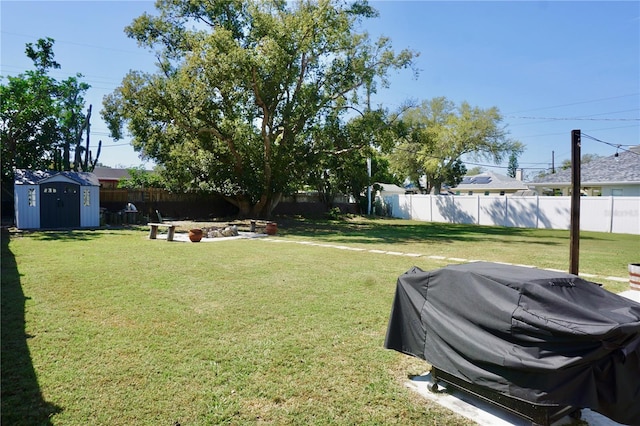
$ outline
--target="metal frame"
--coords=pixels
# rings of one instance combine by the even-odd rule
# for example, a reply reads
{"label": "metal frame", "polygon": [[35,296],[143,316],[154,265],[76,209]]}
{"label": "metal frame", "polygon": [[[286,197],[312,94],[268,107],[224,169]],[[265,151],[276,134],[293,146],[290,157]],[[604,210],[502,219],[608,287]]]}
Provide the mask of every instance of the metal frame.
{"label": "metal frame", "polygon": [[432,366],[431,373],[432,382],[430,390],[434,392],[438,392],[438,381],[443,382],[448,384],[461,391],[474,396],[482,400],[518,416],[526,420],[531,421],[533,425],[548,426],[552,423],[566,416],[570,416],[576,418],[580,418],[580,408],[569,406],[565,406],[554,404],[537,404],[510,396],[479,385],[467,382]]}

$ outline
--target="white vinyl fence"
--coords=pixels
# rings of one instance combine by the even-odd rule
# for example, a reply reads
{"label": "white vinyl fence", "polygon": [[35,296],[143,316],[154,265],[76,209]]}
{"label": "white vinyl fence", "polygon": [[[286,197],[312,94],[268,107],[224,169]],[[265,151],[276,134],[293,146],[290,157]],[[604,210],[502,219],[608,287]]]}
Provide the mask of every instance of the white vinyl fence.
{"label": "white vinyl fence", "polygon": [[[555,229],[570,229],[571,197],[527,196],[462,196],[410,195],[394,194],[376,198],[377,210],[391,217],[423,221],[528,228]],[[580,230],[613,233],[620,233],[640,235],[640,197],[581,197],[580,214]]]}

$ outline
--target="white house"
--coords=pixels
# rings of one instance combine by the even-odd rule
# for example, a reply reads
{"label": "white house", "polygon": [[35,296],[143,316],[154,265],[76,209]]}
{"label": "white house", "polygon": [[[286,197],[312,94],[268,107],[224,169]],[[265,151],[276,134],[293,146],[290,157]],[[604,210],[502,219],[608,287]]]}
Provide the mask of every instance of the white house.
{"label": "white house", "polygon": [[[640,196],[640,145],[608,157],[598,158],[581,165],[581,194],[589,196]],[[568,196],[572,187],[571,178],[571,169],[544,176],[528,184],[540,194],[549,195],[561,195]]]}
{"label": "white house", "polygon": [[100,225],[99,181],[94,174],[85,172],[70,172],[36,171],[17,169],[15,173],[14,188],[14,204],[17,229],[49,229],[95,227]]}

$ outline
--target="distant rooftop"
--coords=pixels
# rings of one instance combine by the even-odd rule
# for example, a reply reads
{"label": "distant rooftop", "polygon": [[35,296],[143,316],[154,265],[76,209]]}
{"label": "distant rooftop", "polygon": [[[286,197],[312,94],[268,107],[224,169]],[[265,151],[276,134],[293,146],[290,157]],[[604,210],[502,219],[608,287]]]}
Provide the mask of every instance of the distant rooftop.
{"label": "distant rooftop", "polygon": [[121,179],[126,179],[131,178],[129,174],[128,169],[112,168],[104,167],[95,167],[93,173],[97,176],[99,180],[107,180],[118,181]]}
{"label": "distant rooftop", "polygon": [[453,190],[464,191],[495,190],[524,190],[529,189],[527,185],[521,181],[510,177],[491,172],[485,172],[480,174],[471,176],[465,176],[460,184],[454,188],[450,188]]}
{"label": "distant rooftop", "polygon": [[[640,147],[635,147],[630,150],[619,152],[617,156],[613,155],[608,157],[598,158],[586,163],[582,164],[580,168],[581,174],[580,180],[581,184],[612,183],[621,184],[640,183]],[[550,183],[565,184],[571,182],[571,170],[567,169],[540,178],[534,179],[532,183]]]}

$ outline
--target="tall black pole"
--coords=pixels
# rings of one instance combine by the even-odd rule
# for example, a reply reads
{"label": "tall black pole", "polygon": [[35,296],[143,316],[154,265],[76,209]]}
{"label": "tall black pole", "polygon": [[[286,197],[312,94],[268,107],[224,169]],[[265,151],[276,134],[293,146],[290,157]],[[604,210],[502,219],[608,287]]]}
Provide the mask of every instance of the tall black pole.
{"label": "tall black pole", "polygon": [[580,180],[581,176],[581,134],[580,130],[572,130],[571,135],[572,142],[571,159],[572,190],[571,197],[570,241],[570,274],[578,275],[579,267],[579,251],[580,229],[580,208],[581,186]]}

